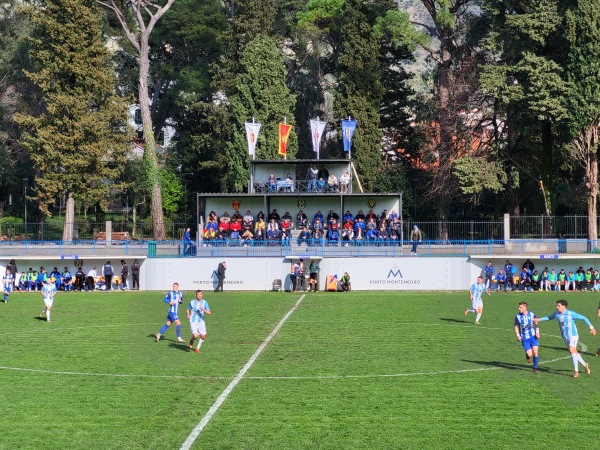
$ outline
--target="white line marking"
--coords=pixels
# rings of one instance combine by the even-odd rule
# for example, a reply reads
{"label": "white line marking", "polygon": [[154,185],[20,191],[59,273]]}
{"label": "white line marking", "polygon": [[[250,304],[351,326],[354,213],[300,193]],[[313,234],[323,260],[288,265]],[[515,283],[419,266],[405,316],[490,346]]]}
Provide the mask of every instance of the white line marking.
{"label": "white line marking", "polygon": [[277,325],[258,348],[247,362],[226,388],[219,396],[213,405],[199,423],[192,431],[182,445],[180,450],[189,450],[199,435],[226,399],[231,392],[244,376],[251,367],[262,352],[291,315],[300,305],[306,295],[304,293],[300,298],[288,312],[280,321]]}

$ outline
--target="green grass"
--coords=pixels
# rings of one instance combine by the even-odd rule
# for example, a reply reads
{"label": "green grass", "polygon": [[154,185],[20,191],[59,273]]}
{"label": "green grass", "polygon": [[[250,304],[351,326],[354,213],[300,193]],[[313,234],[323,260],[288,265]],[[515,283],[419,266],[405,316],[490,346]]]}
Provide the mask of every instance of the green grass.
{"label": "green grass", "polygon": [[[482,326],[473,325],[474,316],[463,317],[469,293],[352,293],[309,293],[232,392],[197,439],[194,449],[266,449],[515,448],[521,437],[533,445],[559,449],[589,447],[598,428],[600,359],[592,356],[599,344],[580,323],[581,340],[589,349],[582,354],[592,367],[592,375],[572,379],[572,364],[554,321],[542,323],[541,357],[543,373],[533,374],[511,329],[519,300],[526,299],[537,316],[553,312],[557,298],[566,297],[574,310],[594,319],[599,298],[598,294],[514,293],[486,296]],[[224,389],[301,295],[272,293],[241,293],[205,294],[214,314],[207,319],[208,336],[200,355],[187,351],[187,344],[177,343],[173,326],[159,344],[152,338],[164,321],[166,310],[161,293],[58,293],[50,324],[36,318],[43,305],[41,295],[34,293],[12,293],[9,304],[0,304],[0,413],[0,449],[178,449]],[[191,336],[185,320],[182,336]]]}

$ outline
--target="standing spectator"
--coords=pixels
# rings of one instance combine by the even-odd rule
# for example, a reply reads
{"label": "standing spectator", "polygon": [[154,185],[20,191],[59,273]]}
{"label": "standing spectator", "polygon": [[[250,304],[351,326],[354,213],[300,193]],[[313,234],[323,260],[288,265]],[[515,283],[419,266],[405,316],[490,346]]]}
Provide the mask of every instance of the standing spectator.
{"label": "standing spectator", "polygon": [[35,278],[33,269],[30,267],[26,275],[26,284],[27,286],[26,291],[30,291],[30,290],[34,289]]}
{"label": "standing spectator", "polygon": [[223,292],[223,287],[225,276],[226,267],[226,263],[224,260],[223,262],[219,263],[216,275],[217,275],[218,283],[215,292]]}
{"label": "standing spectator", "polygon": [[305,270],[304,263],[303,259],[300,259],[298,265],[299,265],[298,276],[298,290],[302,290],[305,291]]}
{"label": "standing spectator", "polygon": [[296,292],[297,290],[297,280],[299,272],[299,263],[295,262],[292,267],[292,272],[291,270],[290,278],[292,285],[292,292]]}
{"label": "standing spectator", "polygon": [[329,177],[329,173],[327,169],[326,169],[324,165],[321,165],[321,167],[318,172],[317,177],[319,179],[327,180]]}
{"label": "standing spectator", "polygon": [[102,271],[102,275],[104,278],[105,283],[106,291],[110,291],[112,288],[112,278],[114,274],[114,270],[109,260],[104,265]]}
{"label": "standing spectator", "polygon": [[318,281],[318,276],[320,269],[319,264],[315,261],[313,260],[310,265],[309,268],[309,272],[310,276],[309,281],[309,291],[313,290],[314,291],[318,291],[319,284]]}
{"label": "standing spectator", "polygon": [[183,238],[183,250],[184,256],[190,256],[191,254],[191,249],[192,245],[191,240],[191,231],[190,227],[187,227],[184,233]]}
{"label": "standing spectator", "polygon": [[86,283],[86,276],[82,269],[83,268],[78,268],[78,269],[75,274],[75,284],[74,288],[81,292],[84,288],[84,284]]}
{"label": "standing spectator", "polygon": [[514,287],[514,274],[515,270],[513,264],[508,260],[506,260],[506,262],[504,266],[504,271],[506,275],[507,280],[507,284],[508,290],[512,290]]}
{"label": "standing spectator", "polygon": [[95,288],[95,280],[97,276],[97,269],[98,268],[94,267],[87,273],[86,280],[86,285],[89,291],[96,289]]}
{"label": "standing spectator", "polygon": [[490,259],[484,268],[485,280],[486,287],[487,289],[491,289],[493,281],[494,269],[494,268]]}
{"label": "standing spectator", "polygon": [[11,259],[9,263],[6,268],[6,269],[11,271],[10,272],[13,276],[12,286],[10,286],[14,289],[16,281],[16,277],[18,273],[17,265],[16,264],[15,259]]}
{"label": "standing spectator", "polygon": [[317,177],[319,172],[316,166],[317,165],[312,164],[308,172],[308,184],[307,188],[308,192],[312,192],[316,191],[317,187],[316,185]]}
{"label": "standing spectator", "polygon": [[121,266],[122,264],[121,273],[122,290],[126,290],[127,288],[127,280],[129,272],[129,268],[127,264],[124,260],[121,260]]}
{"label": "standing spectator", "polygon": [[134,290],[138,290],[139,292],[139,283],[140,265],[137,259],[135,259],[131,267],[132,275],[132,289]]}
{"label": "standing spectator", "polygon": [[534,263],[529,260],[531,259],[528,259],[524,262],[523,267],[524,269],[525,267],[530,274],[530,275],[532,274],[535,268],[535,267]]}
{"label": "standing spectator", "polygon": [[417,225],[413,225],[413,229],[411,232],[410,239],[412,243],[411,255],[417,255],[417,248],[418,244],[422,241],[422,234]]}

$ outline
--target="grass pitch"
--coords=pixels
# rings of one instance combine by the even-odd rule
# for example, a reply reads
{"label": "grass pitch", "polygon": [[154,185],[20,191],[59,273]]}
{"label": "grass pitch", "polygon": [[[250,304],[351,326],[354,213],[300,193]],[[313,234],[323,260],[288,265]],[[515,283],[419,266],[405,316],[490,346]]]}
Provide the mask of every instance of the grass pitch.
{"label": "grass pitch", "polygon": [[[552,449],[593,448],[600,423],[598,381],[600,377],[600,358],[593,357],[600,339],[590,335],[585,324],[578,322],[584,358],[590,363],[592,375],[572,379],[572,363],[554,321],[541,323],[540,355],[542,372],[534,375],[512,330],[518,302],[525,299],[538,317],[552,312],[559,297],[568,299],[570,308],[595,321],[599,295],[590,293],[498,293],[486,298],[482,325],[474,326],[474,315],[464,316],[469,293],[351,293],[308,293],[214,415],[191,448],[198,449],[268,449],[513,448],[521,442]],[[43,305],[40,293],[12,293],[8,304],[0,304],[0,449],[178,449],[269,334],[299,299],[302,294],[258,293],[205,293],[213,314],[207,318],[208,337],[199,355],[188,350],[187,343],[177,343],[173,325],[158,344],[153,337],[167,316],[161,293],[128,292],[58,293],[49,323],[37,317]],[[182,308],[183,338],[188,340],[191,334]],[[193,294],[184,292],[185,306]]]}

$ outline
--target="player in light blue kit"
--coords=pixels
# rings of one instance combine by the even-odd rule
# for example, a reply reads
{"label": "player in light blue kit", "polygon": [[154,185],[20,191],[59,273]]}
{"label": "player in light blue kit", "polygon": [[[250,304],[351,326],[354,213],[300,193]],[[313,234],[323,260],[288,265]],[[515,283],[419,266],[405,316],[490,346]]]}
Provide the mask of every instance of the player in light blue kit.
{"label": "player in light blue kit", "polygon": [[518,307],[519,313],[516,315],[514,323],[514,329],[518,341],[522,343],[524,349],[526,354],[526,362],[531,363],[533,358],[533,372],[538,374],[539,354],[538,356],[539,341],[539,327],[534,324],[535,314],[528,311],[528,306],[526,302],[520,302]]}
{"label": "player in light blue kit", "polygon": [[567,345],[573,361],[574,371],[573,378],[579,377],[578,366],[578,362],[584,366],[586,374],[591,374],[589,366],[577,351],[578,335],[577,328],[575,324],[575,319],[582,320],[590,327],[590,331],[592,335],[596,335],[596,331],[587,318],[573,311],[567,309],[568,303],[566,300],[558,300],[555,312],[549,316],[533,319],[536,325],[541,321],[545,321],[557,318],[563,339]]}
{"label": "player in light blue kit", "polygon": [[200,353],[200,348],[206,338],[206,327],[204,318],[205,314],[211,315],[210,307],[206,301],[201,298],[203,294],[201,290],[196,290],[196,299],[192,300],[186,310],[187,317],[190,321],[190,325],[192,334],[192,337],[189,344],[189,348],[192,350],[195,339],[200,338],[196,350],[195,348],[195,353]]}
{"label": "player in light blue kit", "polygon": [[181,292],[179,292],[179,283],[173,283],[173,290],[168,292],[163,301],[169,304],[169,308],[166,323],[155,336],[157,343],[166,331],[170,326],[172,322],[176,324],[177,342],[185,342],[181,336],[181,323],[178,316],[178,308],[179,304],[183,303],[183,296]]}
{"label": "player in light blue kit", "polygon": [[44,299],[45,309],[40,312],[39,316],[41,317],[46,313],[47,322],[51,322],[51,308],[52,310],[54,296],[55,296],[57,291],[54,278],[48,277],[45,282],[40,291]]}
{"label": "player in light blue kit", "polygon": [[483,283],[483,278],[484,277],[480,276],[477,278],[477,282],[472,285],[469,291],[470,297],[472,304],[472,309],[466,308],[464,315],[467,316],[471,312],[476,313],[476,317],[475,324],[479,325],[481,323],[479,321],[482,315],[483,309],[483,304],[482,295],[484,291],[490,296],[490,292]]}
{"label": "player in light blue kit", "polygon": [[4,275],[2,279],[3,281],[4,299],[4,303],[8,302],[9,297],[12,287],[14,279],[14,275],[11,273],[10,269],[6,269],[5,275]]}

